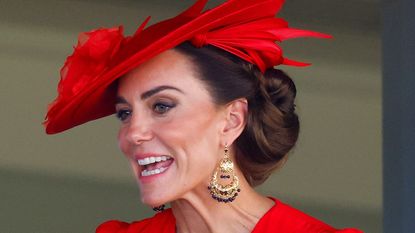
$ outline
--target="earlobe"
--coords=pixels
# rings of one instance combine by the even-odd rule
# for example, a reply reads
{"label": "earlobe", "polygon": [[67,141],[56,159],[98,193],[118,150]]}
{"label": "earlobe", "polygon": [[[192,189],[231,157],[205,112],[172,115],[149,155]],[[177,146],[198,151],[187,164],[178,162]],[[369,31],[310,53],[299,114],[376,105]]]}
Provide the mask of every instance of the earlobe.
{"label": "earlobe", "polygon": [[228,143],[228,144],[232,144],[239,136],[245,128],[247,118],[248,110],[248,103],[245,98],[241,98],[233,101],[228,104],[226,108],[226,122],[225,126],[222,131],[224,141]]}

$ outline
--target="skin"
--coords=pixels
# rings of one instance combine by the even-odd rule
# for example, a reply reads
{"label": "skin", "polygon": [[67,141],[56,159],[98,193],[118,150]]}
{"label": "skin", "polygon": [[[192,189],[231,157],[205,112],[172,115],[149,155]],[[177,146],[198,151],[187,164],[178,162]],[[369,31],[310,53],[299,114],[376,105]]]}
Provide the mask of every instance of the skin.
{"label": "skin", "polygon": [[[118,137],[119,147],[129,160],[141,192],[141,199],[144,204],[155,206],[170,202],[176,221],[176,231],[181,233],[194,232],[202,233],[213,232],[221,233],[226,232],[234,233],[251,232],[260,218],[274,205],[273,201],[255,192],[249,185],[236,165],[235,170],[240,180],[241,193],[234,202],[225,204],[212,199],[207,188],[211,176],[223,155],[224,144],[230,145],[230,158],[234,157],[234,149],[231,145],[241,133],[245,127],[247,108],[247,99],[237,99],[223,106],[215,105],[204,84],[198,79],[192,62],[184,55],[174,50],[168,50],[131,71],[120,80],[116,108],[121,124]],[[144,179],[140,175],[143,167],[138,165],[136,156],[167,155],[173,159],[172,163],[164,173]],[[167,86],[170,88],[159,88]]]}

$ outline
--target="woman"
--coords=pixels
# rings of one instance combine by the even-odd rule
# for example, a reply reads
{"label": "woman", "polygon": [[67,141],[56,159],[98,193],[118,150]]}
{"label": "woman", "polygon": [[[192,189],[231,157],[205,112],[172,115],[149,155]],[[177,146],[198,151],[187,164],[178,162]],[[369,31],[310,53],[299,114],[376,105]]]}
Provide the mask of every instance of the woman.
{"label": "woman", "polygon": [[[82,35],[73,55],[68,58],[62,70],[58,97],[49,109],[45,124],[47,133],[57,133],[89,121],[114,113],[121,122],[118,139],[120,148],[129,161],[140,188],[142,202],[161,212],[150,218],[130,224],[114,220],[103,223],[97,229],[97,233],[142,232],[271,232],[344,233],[361,232],[354,229],[338,230],[295,209],[273,198],[265,197],[252,188],[263,183],[284,161],[287,154],[295,144],[298,136],[299,126],[294,103],[296,92],[295,85],[285,73],[272,67],[281,64],[302,66],[307,64],[283,58],[280,47],[274,42],[301,36],[330,37],[319,33],[289,28],[285,21],[273,17],[282,5],[282,0],[231,0],[211,10],[201,13],[206,1],[198,1],[190,8],[178,16],[145,29],[146,20],[132,37],[123,37],[122,28],[100,29]],[[164,210],[164,203],[171,203],[171,208]]]}

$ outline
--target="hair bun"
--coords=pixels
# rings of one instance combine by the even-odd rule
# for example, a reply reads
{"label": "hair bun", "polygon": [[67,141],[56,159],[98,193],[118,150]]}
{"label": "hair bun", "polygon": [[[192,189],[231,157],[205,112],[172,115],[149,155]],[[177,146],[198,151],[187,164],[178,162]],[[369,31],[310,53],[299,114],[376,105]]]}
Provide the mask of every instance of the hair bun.
{"label": "hair bun", "polygon": [[295,85],[291,78],[281,70],[275,69],[269,69],[263,74],[256,69],[251,67],[248,71],[255,78],[256,86],[255,95],[248,99],[249,116],[245,130],[237,140],[237,145],[242,155],[237,159],[238,165],[248,172],[246,177],[251,185],[256,186],[265,181],[272,172],[283,164],[286,159],[289,152],[295,145],[298,138],[299,130],[299,123],[297,114],[295,112],[295,106],[294,102],[296,95],[296,90]]}
{"label": "hair bun", "polygon": [[276,107],[278,107],[283,114],[294,113],[295,107],[294,101],[296,96],[296,88],[294,83],[290,77],[286,73],[281,70],[271,68],[266,71],[262,80],[262,86],[264,89],[265,93]]}

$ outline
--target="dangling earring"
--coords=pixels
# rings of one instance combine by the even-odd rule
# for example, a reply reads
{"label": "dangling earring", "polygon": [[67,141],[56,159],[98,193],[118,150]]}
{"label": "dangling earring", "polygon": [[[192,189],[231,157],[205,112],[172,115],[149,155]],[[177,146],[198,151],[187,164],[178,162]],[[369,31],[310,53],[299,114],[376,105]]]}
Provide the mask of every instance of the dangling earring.
{"label": "dangling earring", "polygon": [[[210,184],[209,184],[208,188],[213,199],[217,200],[219,202],[225,202],[225,203],[234,201],[240,191],[239,184],[239,180],[234,171],[234,166],[233,161],[229,158],[227,145],[225,145],[224,154],[224,158],[222,158],[219,165],[216,169],[211,178]],[[218,182],[218,175],[220,179],[224,184]]]}
{"label": "dangling earring", "polygon": [[153,207],[153,210],[157,212],[161,212],[164,211],[165,207],[164,203],[163,205],[155,207]]}

